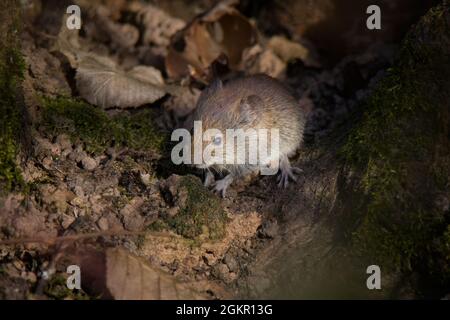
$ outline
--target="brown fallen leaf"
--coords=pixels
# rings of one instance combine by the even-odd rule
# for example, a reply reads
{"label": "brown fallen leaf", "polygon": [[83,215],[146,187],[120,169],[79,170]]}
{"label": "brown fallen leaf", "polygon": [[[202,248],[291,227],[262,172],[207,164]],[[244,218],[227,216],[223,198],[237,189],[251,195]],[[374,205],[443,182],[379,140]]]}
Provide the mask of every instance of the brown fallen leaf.
{"label": "brown fallen leaf", "polygon": [[136,11],[137,18],[137,22],[142,25],[143,29],[142,42],[146,45],[153,45],[165,47],[169,45],[171,36],[185,27],[186,23],[182,20],[171,16],[162,10],[150,4],[144,4],[137,2],[130,4],[131,11]]}
{"label": "brown fallen leaf", "polygon": [[188,115],[195,109],[197,101],[201,93],[200,89],[185,87],[183,86],[179,96],[172,96],[163,103],[165,110],[170,111],[168,112],[173,112],[175,117],[180,118],[186,117]]}
{"label": "brown fallen leaf", "polygon": [[63,20],[60,31],[57,37],[56,41],[51,50],[52,51],[57,51],[63,54],[67,59],[71,67],[75,69],[78,64],[78,57],[81,47],[79,37],[79,30],[75,29],[71,30],[65,26],[65,20]]}
{"label": "brown fallen leaf", "polygon": [[163,271],[150,266],[146,261],[139,257],[135,256],[120,248],[109,248],[104,251],[100,251],[90,248],[78,248],[69,258],[70,261],[80,266],[81,272],[81,282],[83,289],[94,294],[99,295],[104,299],[127,300],[153,300],[204,299],[206,298],[195,292],[184,284],[176,280],[174,276],[168,274]]}
{"label": "brown fallen leaf", "polygon": [[167,90],[164,85],[164,81],[159,70],[150,66],[137,66],[128,71],[124,71],[119,68],[114,61],[106,57],[103,57],[92,54],[86,54],[79,62],[76,75],[76,82],[81,96],[90,103],[105,108],[118,107],[123,108],[136,107],[156,101],[166,94]]}
{"label": "brown fallen leaf", "polygon": [[128,23],[117,23],[112,18],[112,13],[108,7],[100,5],[90,11],[92,16],[85,23],[84,28],[87,37],[100,42],[108,43],[114,49],[128,49],[133,48],[139,39],[139,30],[134,26]]}
{"label": "brown fallen leaf", "polygon": [[90,103],[106,109],[111,107],[126,108],[138,107],[145,104],[153,102],[161,98],[168,93],[176,95],[179,91],[178,87],[174,85],[165,85],[161,72],[156,68],[149,66],[138,65],[127,71],[124,70],[114,61],[107,56],[103,56],[95,53],[90,50],[92,44],[84,39],[80,38],[78,30],[70,30],[63,25],[52,50],[61,52],[68,60],[72,68],[76,69],[76,84],[81,96]]}
{"label": "brown fallen leaf", "polygon": [[281,59],[269,48],[263,48],[258,44],[244,51],[241,63],[238,69],[243,71],[247,74],[256,74],[263,73],[275,78],[282,78],[285,72],[286,68],[286,63]]}
{"label": "brown fallen leaf", "polygon": [[320,66],[316,59],[313,56],[310,50],[301,44],[297,42],[292,41],[288,39],[283,36],[273,36],[268,40],[267,47],[269,48],[279,57],[286,63],[294,59],[299,59],[303,61],[307,66],[311,66],[316,67]]}
{"label": "brown fallen leaf", "polygon": [[176,33],[172,38],[171,42],[165,62],[167,71],[169,76],[174,79],[179,79],[189,75],[203,82],[209,82],[212,75],[210,65],[221,56],[225,55],[231,68],[235,68],[239,65],[243,51],[247,48],[253,45],[256,41],[256,30],[249,20],[233,7],[236,1],[225,1],[219,3],[204,14],[196,18],[184,29]]}
{"label": "brown fallen leaf", "polygon": [[128,4],[128,0],[75,0],[74,2],[82,8],[82,12],[84,12],[88,15],[97,10],[97,8],[101,6],[103,7],[107,7],[111,18],[115,21],[119,20],[123,12],[126,8]]}

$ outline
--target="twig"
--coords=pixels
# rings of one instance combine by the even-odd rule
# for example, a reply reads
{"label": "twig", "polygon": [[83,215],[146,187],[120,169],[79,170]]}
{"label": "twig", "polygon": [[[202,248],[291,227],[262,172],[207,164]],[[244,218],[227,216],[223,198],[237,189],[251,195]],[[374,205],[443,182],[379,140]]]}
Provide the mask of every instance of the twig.
{"label": "twig", "polygon": [[51,238],[44,237],[38,238],[30,238],[16,239],[4,240],[0,241],[0,245],[12,245],[30,243],[45,243],[49,245],[66,241],[73,241],[90,238],[94,238],[102,236],[120,236],[137,235],[141,235],[146,233],[146,231],[101,231],[103,232],[98,232],[82,234],[70,235]]}

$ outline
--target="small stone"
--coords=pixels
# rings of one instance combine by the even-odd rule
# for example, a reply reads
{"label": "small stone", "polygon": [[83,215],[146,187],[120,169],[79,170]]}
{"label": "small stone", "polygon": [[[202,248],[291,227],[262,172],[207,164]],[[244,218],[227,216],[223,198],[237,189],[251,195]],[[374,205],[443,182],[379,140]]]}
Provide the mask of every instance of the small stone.
{"label": "small stone", "polygon": [[269,239],[273,238],[277,235],[278,231],[278,225],[276,221],[266,221],[260,228],[258,234],[259,237],[262,238],[269,238]]}
{"label": "small stone", "polygon": [[37,277],[35,273],[33,272],[22,272],[21,274],[21,278],[28,281],[32,283],[35,283],[37,281]]}
{"label": "small stone", "polygon": [[140,231],[143,229],[145,222],[145,218],[140,215],[135,215],[133,216],[125,216],[123,220],[125,229],[129,230],[130,231]]}
{"label": "small stone", "polygon": [[92,195],[94,196],[90,196],[89,200],[91,207],[93,213],[98,214],[102,212],[104,208],[104,206],[101,201],[101,196],[99,195]]}
{"label": "small stone", "polygon": [[167,217],[172,218],[176,216],[180,210],[180,208],[178,207],[170,207],[172,208],[168,208],[166,212],[165,212]]}
{"label": "small stone", "polygon": [[68,227],[75,221],[75,217],[67,215],[63,215],[62,218],[62,222],[61,224],[64,229],[70,228]]}
{"label": "small stone", "polygon": [[104,217],[100,218],[97,222],[97,224],[100,230],[105,231],[109,229],[109,225],[108,220]]}
{"label": "small stone", "polygon": [[220,263],[213,267],[213,275],[218,278],[222,280],[226,283],[228,284],[235,280],[237,277],[238,276],[234,273],[231,273],[229,269],[226,264]]}
{"label": "small stone", "polygon": [[203,259],[206,264],[206,265],[211,266],[215,264],[217,260],[217,259],[214,254],[210,253],[204,253],[203,255]]}
{"label": "small stone", "polygon": [[222,276],[229,273],[229,269],[228,268],[225,264],[221,263],[218,263],[214,268],[215,274],[222,278]]}
{"label": "small stone", "polygon": [[81,163],[84,169],[88,170],[89,171],[93,171],[97,166],[98,165],[96,160],[94,158],[87,156],[82,158]]}
{"label": "small stone", "polygon": [[50,169],[53,162],[53,159],[49,156],[46,157],[42,160],[42,164],[45,169]]}
{"label": "small stone", "polygon": [[77,185],[74,187],[74,191],[77,196],[83,198],[85,195],[83,188],[79,185]]}
{"label": "small stone", "polygon": [[58,188],[50,197],[52,201],[52,202],[56,209],[58,213],[63,213],[67,210],[68,202],[72,201],[75,196],[72,192],[69,191],[62,188]]}
{"label": "small stone", "polygon": [[59,156],[61,152],[61,149],[59,145],[51,143],[48,139],[42,138],[36,135],[35,140],[37,145],[36,148],[37,154],[41,154],[51,156]]}
{"label": "small stone", "polygon": [[144,199],[140,197],[135,197],[123,208],[121,209],[120,213],[123,217],[123,222],[126,229],[132,231],[137,231],[142,230],[143,226],[144,226],[145,218],[140,214],[142,206],[144,202]]}
{"label": "small stone", "polygon": [[150,185],[152,181],[151,179],[151,175],[147,173],[140,173],[140,176],[142,183],[146,185],[147,186],[149,186]]}
{"label": "small stone", "polygon": [[85,202],[82,197],[78,197],[78,196],[74,198],[70,201],[70,204],[74,206],[83,207],[83,206],[85,203]]}
{"label": "small stone", "polygon": [[63,160],[64,160],[69,156],[72,151],[71,149],[66,149],[61,152],[61,157],[59,157]]}
{"label": "small stone", "polygon": [[87,157],[87,154],[83,149],[81,145],[78,145],[69,155],[69,159],[77,162],[81,162],[83,158]]}
{"label": "small stone", "polygon": [[52,222],[53,223],[57,222],[57,221],[59,217],[60,216],[56,213],[50,213],[47,218],[48,222]]}
{"label": "small stone", "polygon": [[25,267],[23,263],[21,262],[23,261],[18,260],[14,260],[13,263],[12,263],[15,268],[20,271],[24,269]]}
{"label": "small stone", "polygon": [[237,261],[236,260],[232,255],[228,253],[228,254],[225,255],[224,259],[224,263],[228,266],[229,270],[233,272],[237,272],[239,270],[239,266]]}
{"label": "small stone", "polygon": [[72,144],[70,139],[68,135],[64,134],[59,134],[56,139],[56,143],[60,145],[61,150],[71,150],[72,148]]}

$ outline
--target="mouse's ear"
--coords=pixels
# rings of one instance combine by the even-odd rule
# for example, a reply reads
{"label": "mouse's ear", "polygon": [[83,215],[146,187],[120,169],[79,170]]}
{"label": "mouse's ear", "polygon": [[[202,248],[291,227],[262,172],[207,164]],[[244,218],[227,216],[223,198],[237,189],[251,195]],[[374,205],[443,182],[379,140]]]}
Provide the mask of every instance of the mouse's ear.
{"label": "mouse's ear", "polygon": [[248,124],[253,122],[258,119],[260,111],[262,107],[263,102],[261,98],[259,96],[255,95],[249,95],[241,100],[239,106],[239,112],[242,118],[242,123],[244,124]]}

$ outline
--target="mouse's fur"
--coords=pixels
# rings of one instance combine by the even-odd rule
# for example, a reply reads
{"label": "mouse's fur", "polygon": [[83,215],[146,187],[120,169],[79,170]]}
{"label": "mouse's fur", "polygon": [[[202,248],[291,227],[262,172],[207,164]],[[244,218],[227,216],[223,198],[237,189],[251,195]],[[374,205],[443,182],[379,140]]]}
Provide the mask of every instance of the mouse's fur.
{"label": "mouse's fur", "polygon": [[[263,128],[267,129],[278,128],[280,140],[279,150],[280,154],[280,185],[287,186],[289,178],[295,179],[294,172],[296,168],[291,168],[288,157],[292,156],[301,145],[306,119],[304,112],[296,100],[280,82],[266,75],[255,75],[232,80],[224,84],[217,80],[209,87],[203,91],[197,103],[197,107],[193,115],[193,120],[202,120],[203,131],[210,128],[216,128],[225,133],[227,129],[246,129],[250,128],[257,129]],[[259,171],[260,167],[256,165],[244,164],[239,165],[227,164],[204,164],[199,167],[208,169],[205,184],[210,185],[214,179],[210,169],[217,171],[227,171],[229,174],[214,184],[214,188],[224,196],[227,188],[235,178]],[[211,141],[204,141],[206,145]]]}

